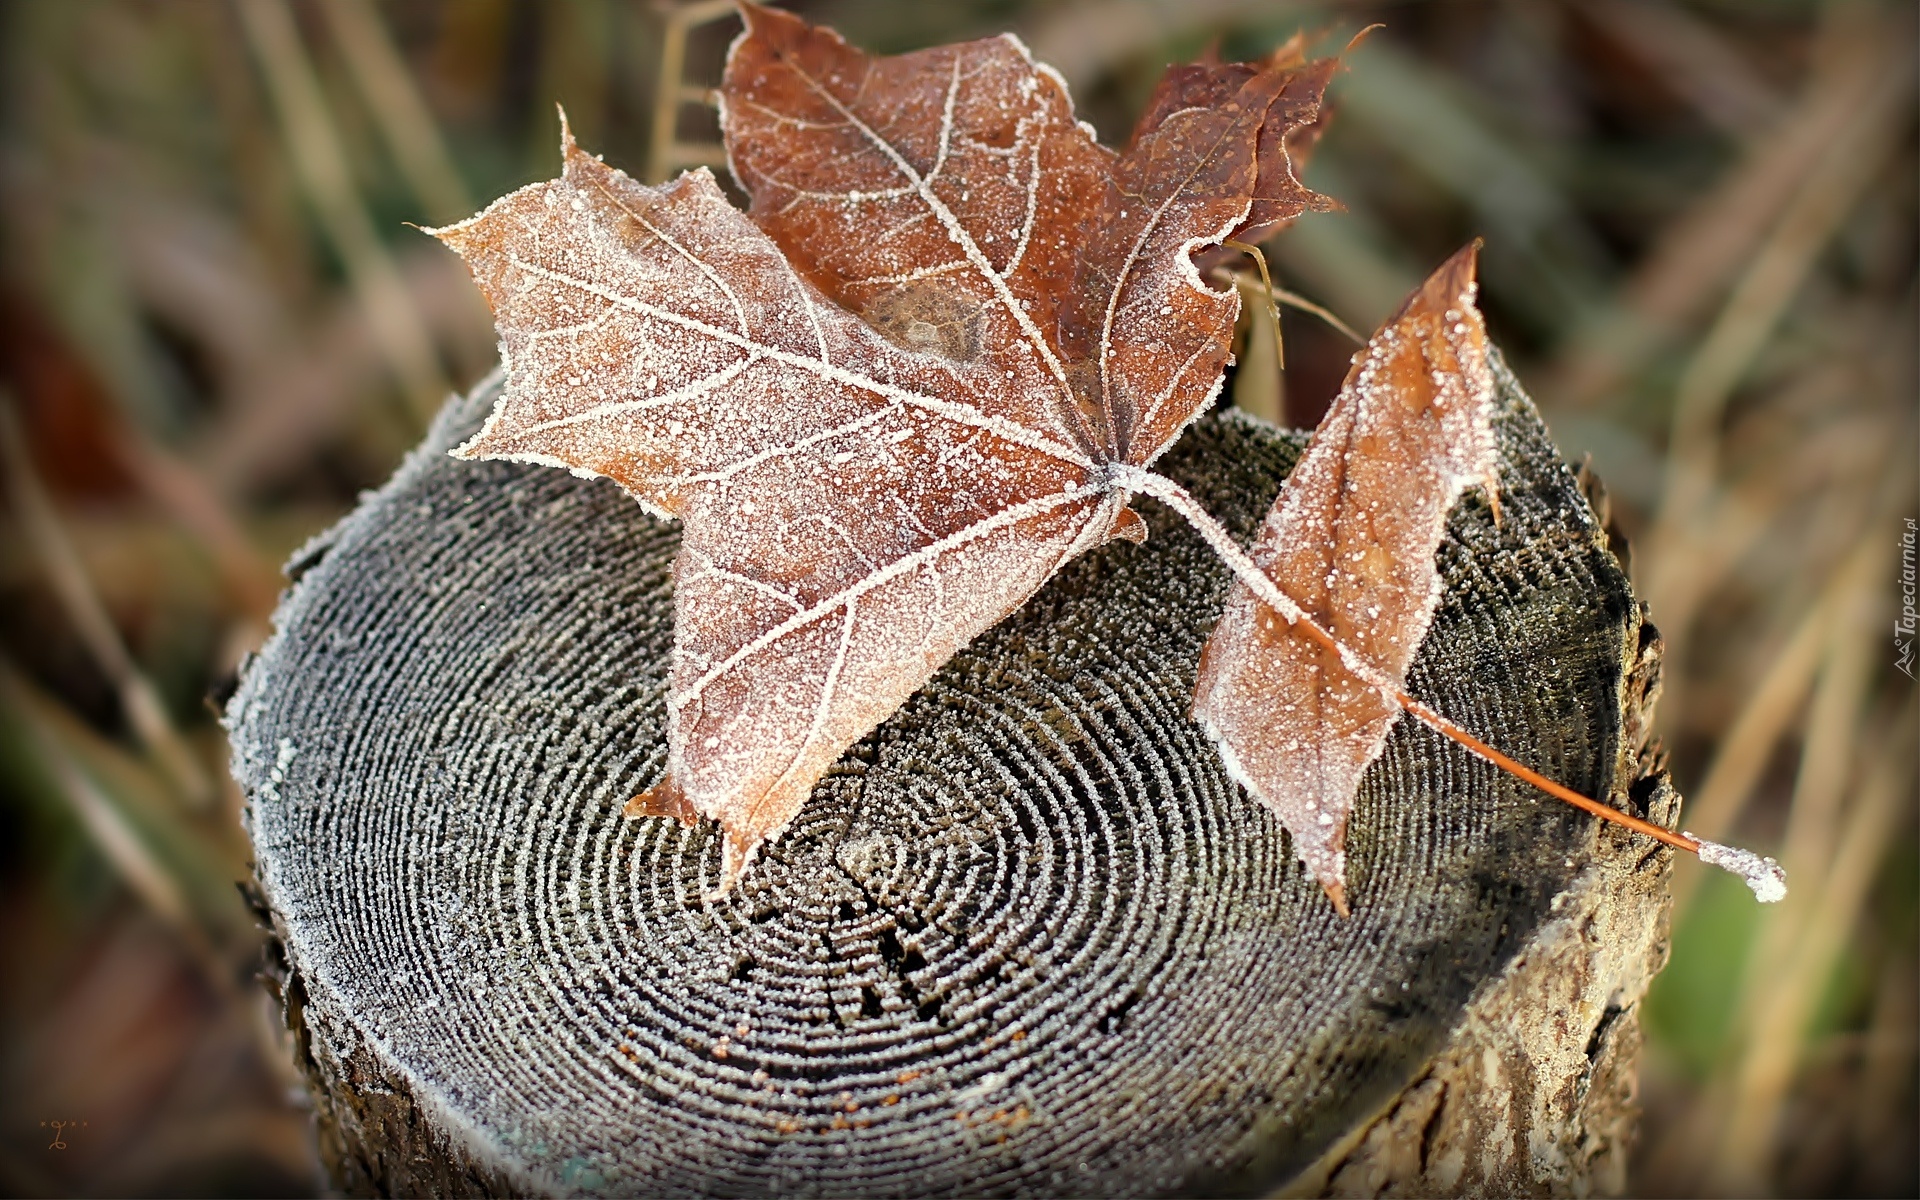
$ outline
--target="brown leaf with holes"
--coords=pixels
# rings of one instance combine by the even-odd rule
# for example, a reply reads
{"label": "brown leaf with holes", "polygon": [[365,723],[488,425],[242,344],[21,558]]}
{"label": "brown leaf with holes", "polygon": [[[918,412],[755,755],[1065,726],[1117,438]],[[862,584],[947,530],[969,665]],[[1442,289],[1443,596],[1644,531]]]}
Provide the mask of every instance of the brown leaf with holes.
{"label": "brown leaf with holes", "polygon": [[519,190],[439,236],[465,257],[495,312],[508,379],[494,414],[458,455],[550,464],[615,480],[655,512],[682,520],[665,775],[629,812],[718,819],[724,829],[723,888],[789,823],[825,770],[967,642],[1019,605],[1071,557],[1110,538],[1144,533],[1115,476],[1156,456],[1218,389],[1239,300],[1204,283],[1191,259],[1238,227],[1254,203],[1260,132],[1300,65],[1258,70],[1216,106],[1173,113],[1121,156],[1101,148],[1074,118],[1062,83],[1007,37],[876,59],[789,15],[748,6],[721,90],[730,161],[752,200],[751,219],[732,207],[704,169],[657,189],[637,183],[565,141],[562,178]]}
{"label": "brown leaf with holes", "polygon": [[1496,450],[1490,423],[1494,392],[1482,319],[1474,306],[1476,246],[1468,246],[1437,270],[1357,356],[1346,382],[1258,533],[1251,557],[1283,592],[1376,675],[1366,680],[1322,639],[1257,601],[1245,583],[1235,583],[1200,663],[1193,714],[1215,739],[1234,778],[1276,812],[1291,834],[1296,853],[1344,913],[1345,833],[1362,774],[1381,752],[1401,705],[1379,678],[1398,690],[1432,619],[1442,588],[1435,558],[1450,507],[1466,487],[1495,485]]}

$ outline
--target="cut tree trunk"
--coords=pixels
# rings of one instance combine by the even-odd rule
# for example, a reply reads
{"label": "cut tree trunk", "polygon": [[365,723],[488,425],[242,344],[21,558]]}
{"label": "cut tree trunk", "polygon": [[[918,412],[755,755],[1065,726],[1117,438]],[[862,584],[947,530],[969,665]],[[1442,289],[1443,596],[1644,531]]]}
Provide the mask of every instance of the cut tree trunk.
{"label": "cut tree trunk", "polygon": [[[1112,544],[1073,563],[1019,611],[964,650],[824,779],[795,824],[726,899],[708,901],[720,853],[714,829],[620,814],[661,772],[675,529],[651,519],[613,485],[542,468],[449,459],[494,399],[486,387],[450,408],[394,480],[297,557],[275,637],[250,665],[229,712],[236,774],[246,793],[261,898],[283,952],[275,974],[337,1185],[362,1194],[1432,1194],[1617,1192],[1633,1125],[1638,1003],[1664,956],[1669,851],[1544,797],[1404,718],[1363,785],[1348,841],[1352,918],[1342,920],[1296,862],[1278,822],[1238,789],[1187,714],[1198,656],[1229,576],[1179,520],[1148,502],[1148,542]],[[1446,594],[1410,679],[1413,693],[1546,774],[1659,822],[1672,822],[1679,804],[1646,738],[1659,650],[1586,497],[1502,365],[1502,521],[1470,493],[1441,548]],[[1242,537],[1250,536],[1305,439],[1226,412],[1198,421],[1162,465]]]}

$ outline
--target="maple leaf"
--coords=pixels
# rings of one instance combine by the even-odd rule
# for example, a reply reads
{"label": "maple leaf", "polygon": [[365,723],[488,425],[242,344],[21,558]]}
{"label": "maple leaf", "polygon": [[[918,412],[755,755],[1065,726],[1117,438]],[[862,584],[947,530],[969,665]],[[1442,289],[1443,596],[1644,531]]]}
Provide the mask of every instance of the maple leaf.
{"label": "maple leaf", "polygon": [[[1344,833],[1363,771],[1378,757],[1402,708],[1398,693],[1439,602],[1442,584],[1435,560],[1449,510],[1464,489],[1479,482],[1494,495],[1497,456],[1491,421],[1495,393],[1483,322],[1474,305],[1476,246],[1468,246],[1439,268],[1357,355],[1347,379],[1256,536],[1250,558],[1314,622],[1287,621],[1241,581],[1233,587],[1202,656],[1192,713],[1218,744],[1232,776],[1276,813],[1292,835],[1295,851],[1344,913]],[[1373,669],[1364,676],[1347,664],[1351,654]],[[1330,633],[1338,648],[1314,635]]]}
{"label": "maple leaf", "polygon": [[[1180,511],[1242,580],[1209,647],[1195,706],[1242,782],[1279,811],[1301,853],[1344,912],[1340,843],[1358,779],[1400,708],[1560,798],[1693,851],[1710,846],[1619,814],[1528,771],[1404,693],[1400,681],[1433,609],[1437,530],[1463,481],[1491,477],[1484,333],[1471,306],[1471,253],[1452,260],[1374,341],[1255,549],[1271,578],[1181,488],[1146,468],[1219,392],[1240,301],[1198,271],[1230,239],[1261,237],[1327,202],[1298,184],[1292,163],[1315,135],[1332,62],[1306,62],[1295,42],[1258,64],[1202,63],[1169,74],[1123,152],[1104,149],[1074,116],[1062,81],[1009,36],[877,59],[790,15],[742,3],[746,31],[731,50],[720,101],[730,163],[752,206],[741,214],[704,168],[655,189],[582,152],[562,125],[563,171],[435,234],[465,258],[495,313],[507,382],[485,427],[454,454],[547,464],[614,480],[655,513],[680,520],[665,775],[626,811],[722,825],[721,891],[789,824],[827,768],[971,639],[1016,608],[1070,558],[1111,538],[1145,536],[1128,496],[1145,493]],[[1261,729],[1261,688],[1292,704],[1275,729]],[[1365,511],[1343,512],[1348,482],[1369,480]],[[1319,735],[1329,744],[1291,765],[1284,754]]]}
{"label": "maple leaf", "polygon": [[789,823],[823,772],[967,642],[1018,606],[1066,560],[1112,536],[1141,536],[1115,469],[1144,466],[1219,389],[1239,299],[1200,280],[1190,255],[1236,230],[1253,204],[1260,131],[1297,66],[1259,70],[1216,107],[1175,112],[1117,157],[1074,120],[1062,83],[1006,37],[875,60],[787,14],[749,7],[722,92],[730,157],[754,204],[749,221],[702,170],[652,189],[597,161],[563,134],[563,176],[505,196],[474,219],[434,232],[465,257],[496,314],[508,382],[489,422],[457,455],[546,463],[614,479],[653,510],[685,524],[676,570],[676,639],[668,689],[668,774],[629,811],[719,820],[724,830],[723,888]]}
{"label": "maple leaf", "polygon": [[808,285],[703,170],[658,190],[638,184],[582,152],[568,137],[562,179],[516,192],[441,237],[467,256],[496,310],[509,375],[505,395],[484,429],[456,454],[551,463],[614,479],[648,506],[685,524],[675,571],[676,640],[669,689],[669,776],[649,801],[654,810],[719,818],[727,832],[726,877],[735,878],[758,843],[782,829],[839,753],[882,720],[961,645],[1023,601],[1063,559],[1108,535],[1124,499],[1091,484],[1094,463],[1055,422],[1005,402],[1003,369],[903,350]]}

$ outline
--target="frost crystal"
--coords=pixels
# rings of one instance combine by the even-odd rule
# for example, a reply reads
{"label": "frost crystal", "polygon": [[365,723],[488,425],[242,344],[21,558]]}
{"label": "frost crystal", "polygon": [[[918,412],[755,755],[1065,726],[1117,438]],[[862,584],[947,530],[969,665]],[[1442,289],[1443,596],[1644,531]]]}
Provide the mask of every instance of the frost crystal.
{"label": "frost crystal", "polygon": [[[1785,872],[1775,859],[1703,839],[1694,838],[1699,844],[1698,856],[1701,861],[1725,870],[1741,878],[1761,903],[1776,903],[1787,895]],[[1695,835],[1684,833],[1688,838]]]}

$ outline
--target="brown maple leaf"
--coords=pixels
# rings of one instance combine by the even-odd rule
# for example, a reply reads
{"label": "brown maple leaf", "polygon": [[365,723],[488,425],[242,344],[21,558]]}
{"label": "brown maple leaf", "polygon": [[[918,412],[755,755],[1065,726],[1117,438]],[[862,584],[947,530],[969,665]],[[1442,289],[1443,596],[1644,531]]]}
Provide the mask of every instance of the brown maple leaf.
{"label": "brown maple leaf", "polygon": [[[1283,592],[1184,491],[1146,468],[1219,391],[1239,300],[1207,284],[1196,264],[1231,238],[1262,235],[1327,202],[1297,184],[1291,155],[1314,132],[1331,67],[1287,48],[1259,64],[1205,64],[1170,77],[1122,153],[1104,150],[1074,117],[1063,83],[1009,36],[876,59],[789,15],[742,4],[747,31],[732,47],[721,97],[730,163],[752,206],[739,213],[704,168],[654,189],[585,154],[563,129],[563,175],[504,196],[474,218],[433,232],[465,257],[495,313],[507,379],[493,415],[457,455],[541,463],[615,480],[655,513],[681,520],[665,774],[627,812],[721,823],[723,891],[793,818],[824,771],[967,642],[1021,604],[1070,558],[1111,538],[1145,536],[1127,496],[1146,493],[1178,509],[1229,562],[1269,619],[1238,595],[1213,644],[1198,706],[1248,785],[1281,808],[1301,851],[1338,900],[1339,838],[1301,832],[1299,811],[1343,813],[1370,751],[1318,756],[1317,800],[1275,802],[1245,716],[1227,701],[1293,641],[1270,625],[1274,613],[1319,646],[1320,725],[1339,734],[1390,723],[1396,704],[1540,786],[1555,789],[1398,690],[1425,617],[1389,635],[1349,618],[1374,592],[1302,588],[1309,612]],[[1471,279],[1470,259],[1446,267],[1369,352],[1400,372],[1414,332],[1454,348],[1453,377],[1393,397],[1404,403],[1484,391],[1484,343],[1469,304],[1442,330],[1429,319]],[[1386,447],[1366,423],[1319,435],[1339,474],[1485,473],[1482,424]],[[1432,543],[1410,535],[1387,546],[1383,579],[1431,580]],[[1445,516],[1450,482],[1402,518],[1375,513],[1375,524],[1425,528]],[[1300,526],[1335,547],[1367,535],[1358,525]],[[1427,455],[1417,463],[1360,460],[1381,453]],[[1289,587],[1289,558],[1261,551]]]}
{"label": "brown maple leaf", "polygon": [[786,14],[749,7],[722,89],[730,158],[754,203],[749,221],[701,170],[656,190],[605,166],[564,137],[562,178],[519,190],[439,236],[466,258],[495,312],[508,379],[497,411],[458,455],[542,462],[612,479],[685,530],[676,569],[676,642],[669,683],[668,773],[631,811],[718,819],[726,832],[722,887],[736,879],[760,844],[784,829],[833,760],[886,717],[962,645],[1019,605],[1068,559],[1110,537],[1142,534],[1115,471],[1151,461],[1218,390],[1239,301],[1196,275],[1190,255],[1234,231],[1253,203],[1260,132],[1298,66],[1259,70],[1218,106],[1174,113],[1117,157],[1074,120],[1062,83],[1007,37],[876,60]]}
{"label": "brown maple leaf", "polygon": [[[1357,355],[1347,379],[1256,536],[1250,558],[1315,623],[1290,622],[1260,600],[1244,582],[1234,585],[1202,656],[1193,713],[1216,741],[1233,777],[1280,816],[1297,853],[1344,913],[1344,833],[1362,774],[1380,753],[1402,707],[1398,695],[1440,598],[1441,582],[1435,559],[1448,512],[1462,491],[1477,482],[1493,493],[1497,456],[1491,425],[1494,389],[1482,319],[1474,305],[1475,246],[1468,246],[1439,268]],[[1351,655],[1374,669],[1364,677],[1347,664]],[[1313,635],[1329,633],[1345,653]]]}

